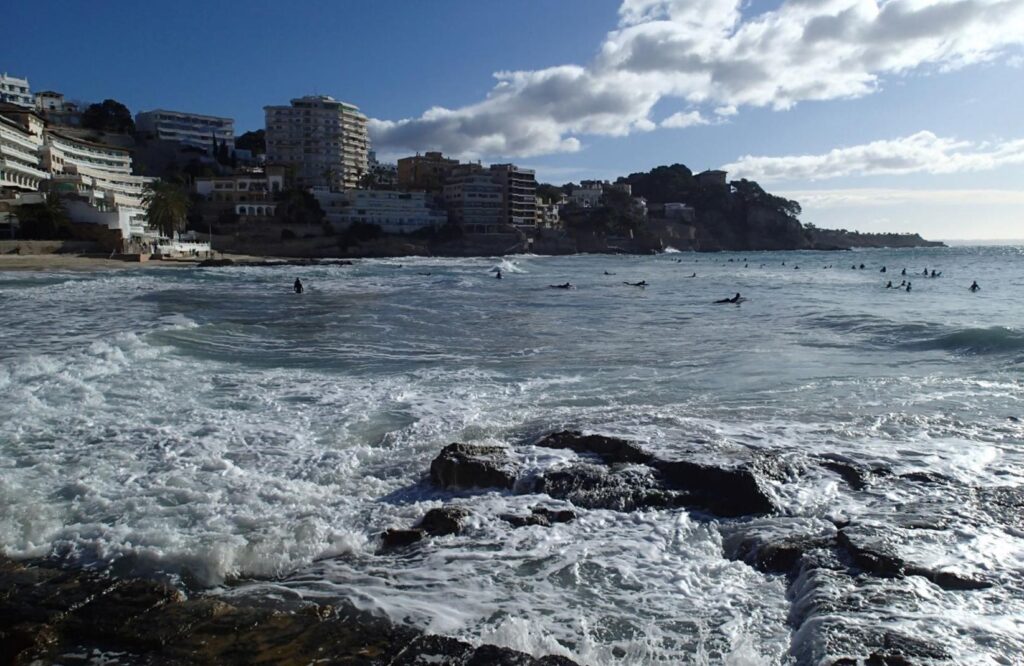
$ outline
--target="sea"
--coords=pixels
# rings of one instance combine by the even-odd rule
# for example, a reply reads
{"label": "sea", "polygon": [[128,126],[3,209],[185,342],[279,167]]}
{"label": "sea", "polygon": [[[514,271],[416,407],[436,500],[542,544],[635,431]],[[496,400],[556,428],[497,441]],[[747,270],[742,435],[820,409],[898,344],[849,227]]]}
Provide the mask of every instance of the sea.
{"label": "sea", "polygon": [[[845,644],[828,636],[864,632],[914,639],[919,663],[1012,664],[1024,662],[1024,534],[1019,511],[994,511],[986,492],[1020,489],[1024,475],[1024,246],[994,246],[818,252],[666,253],[653,256],[602,255],[365,259],[350,265],[0,273],[0,552],[15,558],[56,557],[73,567],[171,579],[195,592],[357,606],[433,633],[595,664],[803,664],[843,657]],[[508,446],[524,465],[540,470],[568,466],[586,455],[535,446],[542,435],[565,428],[627,438],[660,455],[731,459],[756,451],[782,461],[797,473],[763,481],[779,512],[769,517],[723,519],[683,508],[623,512],[578,508],[573,523],[514,528],[498,516],[557,501],[499,490],[443,491],[429,483],[429,462],[450,442]],[[875,577],[855,572],[800,581],[754,567],[733,553],[737,534],[749,529],[834,529],[834,525],[870,526],[903,561],[988,582],[983,590],[946,589],[921,576]],[[430,509],[452,503],[471,512],[462,533],[430,538],[408,549],[382,550],[380,533],[413,525]],[[878,472],[858,488],[819,462],[827,458]],[[740,304],[712,303],[740,293]]]}

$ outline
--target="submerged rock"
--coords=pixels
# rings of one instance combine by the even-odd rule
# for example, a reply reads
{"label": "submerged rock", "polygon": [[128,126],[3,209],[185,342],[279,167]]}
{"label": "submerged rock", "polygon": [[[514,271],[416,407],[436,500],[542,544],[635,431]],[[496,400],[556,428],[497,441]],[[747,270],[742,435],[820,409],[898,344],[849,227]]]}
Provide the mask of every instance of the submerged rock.
{"label": "submerged rock", "polygon": [[424,530],[415,528],[413,529],[389,529],[381,534],[381,544],[384,549],[393,549],[406,547],[422,540],[424,536]]}
{"label": "submerged rock", "polygon": [[462,507],[452,506],[446,506],[429,510],[417,526],[431,536],[441,536],[455,534],[461,530],[464,520],[469,516],[470,512]]}
{"label": "submerged rock", "polygon": [[569,449],[579,453],[588,453],[598,455],[606,464],[627,463],[636,463],[645,464],[651,461],[653,456],[634,443],[623,439],[598,435],[584,435],[579,431],[562,431],[547,435],[537,442],[537,446],[559,449]]}
{"label": "submerged rock", "polygon": [[146,580],[116,580],[87,573],[67,571],[47,561],[25,565],[0,558],[0,663],[17,665],[43,663],[94,663],[104,655],[115,655],[119,664],[304,664],[315,663],[380,665],[461,664],[516,666],[574,666],[570,659],[552,656],[538,659],[524,653],[488,645],[473,646],[456,639],[429,635],[348,606],[333,608],[310,605],[270,608],[262,601],[244,599],[187,598],[176,588]]}
{"label": "submerged rock", "polygon": [[495,488],[512,489],[518,475],[518,466],[510,459],[506,448],[495,446],[482,446],[453,443],[445,447],[431,463],[430,474],[432,482],[443,488]]}
{"label": "submerged rock", "polygon": [[577,518],[577,514],[573,511],[568,509],[560,510],[551,509],[544,507],[533,507],[530,514],[526,515],[510,514],[503,514],[498,517],[516,528],[521,527],[538,525],[548,527],[553,524],[572,522]]}
{"label": "submerged rock", "polygon": [[652,465],[663,475],[667,487],[686,492],[688,504],[695,505],[723,517],[735,517],[747,515],[761,515],[775,512],[776,508],[762,487],[758,477],[749,469],[744,467],[732,468],[714,466],[686,461],[671,461],[657,460]]}
{"label": "submerged rock", "polygon": [[667,508],[683,506],[686,499],[684,495],[664,488],[659,477],[649,468],[638,466],[610,469],[599,465],[579,464],[570,467],[545,474],[536,479],[533,491],[546,494],[553,498],[567,501],[577,506],[590,509],[608,509],[618,511],[631,511],[648,508]]}

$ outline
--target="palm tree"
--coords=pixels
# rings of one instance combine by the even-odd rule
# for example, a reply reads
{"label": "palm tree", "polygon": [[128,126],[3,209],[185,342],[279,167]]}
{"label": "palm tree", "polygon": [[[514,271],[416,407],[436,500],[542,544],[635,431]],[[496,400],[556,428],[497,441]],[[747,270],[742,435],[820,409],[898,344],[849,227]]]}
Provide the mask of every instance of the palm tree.
{"label": "palm tree", "polygon": [[168,182],[154,182],[147,185],[146,191],[143,197],[143,203],[146,207],[149,224],[154,227],[164,236],[173,238],[175,233],[184,230],[190,203],[187,193],[178,185]]}

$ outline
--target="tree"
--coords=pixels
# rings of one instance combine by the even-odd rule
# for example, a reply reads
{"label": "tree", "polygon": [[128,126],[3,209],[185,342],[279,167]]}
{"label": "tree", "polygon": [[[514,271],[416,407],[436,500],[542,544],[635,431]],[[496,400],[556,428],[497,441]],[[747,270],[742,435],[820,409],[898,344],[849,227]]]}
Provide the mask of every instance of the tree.
{"label": "tree", "polygon": [[249,150],[253,155],[266,154],[266,148],[265,131],[261,129],[254,131],[248,131],[237,137],[235,143],[236,150]]}
{"label": "tree", "polygon": [[217,151],[216,159],[219,164],[228,165],[230,161],[230,154],[225,140],[221,140],[220,144]]}
{"label": "tree", "polygon": [[282,223],[312,225],[321,223],[325,216],[324,212],[316,199],[309,191],[297,188],[282,192],[275,213],[277,220]]}
{"label": "tree", "polygon": [[42,203],[34,204],[27,204],[17,207],[17,216],[19,221],[20,237],[27,239],[50,240],[66,239],[71,237],[70,221],[63,203],[57,194],[50,192]]}
{"label": "tree", "polygon": [[92,104],[82,113],[81,126],[86,129],[118,133],[133,133],[135,129],[135,124],[129,109],[118,101],[111,99],[107,99],[99,104]]}
{"label": "tree", "polygon": [[184,188],[174,183],[166,182],[156,182],[148,184],[143,199],[143,203],[146,207],[148,220],[151,225],[158,229],[163,236],[173,238],[175,233],[184,230],[190,205],[190,201]]}
{"label": "tree", "polygon": [[557,203],[564,194],[561,187],[545,183],[537,184],[536,195],[540,197],[548,203]]}

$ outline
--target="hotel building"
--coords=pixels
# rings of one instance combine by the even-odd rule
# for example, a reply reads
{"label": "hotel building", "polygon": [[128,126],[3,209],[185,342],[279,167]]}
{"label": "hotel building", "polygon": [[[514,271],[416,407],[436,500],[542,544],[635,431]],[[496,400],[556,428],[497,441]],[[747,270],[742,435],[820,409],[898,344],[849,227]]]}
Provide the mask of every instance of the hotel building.
{"label": "hotel building", "polygon": [[229,151],[234,150],[234,120],[229,118],[158,109],[151,111],[137,113],[135,118],[136,130],[157,139],[174,141],[211,151],[214,139],[218,145],[225,143]]}

